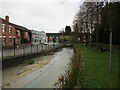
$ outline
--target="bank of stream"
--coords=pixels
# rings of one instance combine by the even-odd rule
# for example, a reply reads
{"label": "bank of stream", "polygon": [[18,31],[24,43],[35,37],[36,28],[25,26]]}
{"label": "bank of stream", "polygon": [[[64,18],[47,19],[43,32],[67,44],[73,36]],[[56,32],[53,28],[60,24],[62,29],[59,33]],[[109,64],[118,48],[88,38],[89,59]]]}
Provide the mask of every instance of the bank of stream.
{"label": "bank of stream", "polygon": [[54,87],[55,82],[57,82],[60,75],[61,77],[61,74],[65,73],[66,67],[69,63],[70,62],[72,57],[74,53],[73,49],[69,48],[64,48],[58,52],[54,53],[54,55],[52,54],[53,55],[48,55],[41,57],[39,57],[35,58],[35,63],[28,65],[21,65],[13,67],[3,70],[3,88],[54,88],[55,86]]}
{"label": "bank of stream", "polygon": [[66,71],[65,69],[66,72],[59,77],[58,82],[55,83],[56,89],[59,88],[82,88],[84,84],[84,69],[85,61],[82,57],[81,52],[80,54],[80,49],[78,47],[74,46],[73,48],[74,50],[74,54],[69,63],[66,67]]}

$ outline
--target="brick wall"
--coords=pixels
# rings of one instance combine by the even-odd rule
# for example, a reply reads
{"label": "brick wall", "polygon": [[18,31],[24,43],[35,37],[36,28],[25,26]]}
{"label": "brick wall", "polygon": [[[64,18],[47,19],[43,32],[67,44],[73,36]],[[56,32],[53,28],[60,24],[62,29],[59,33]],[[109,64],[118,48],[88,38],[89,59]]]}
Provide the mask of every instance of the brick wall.
{"label": "brick wall", "polygon": [[[9,24],[2,23],[0,26],[1,26],[0,33],[1,33],[3,34],[2,35],[3,40],[6,41],[4,45],[4,41],[3,43],[3,46],[14,46],[15,44],[15,40],[14,42],[15,36],[15,27]],[[2,28],[3,30],[2,26],[3,28],[3,24],[5,27],[5,32],[3,33],[1,32],[3,32]],[[11,32],[9,31],[10,29],[11,27]],[[11,40],[11,44],[10,42]],[[4,40],[4,38],[5,38],[5,39]]]}
{"label": "brick wall", "polygon": [[[9,23],[9,18],[8,16],[6,20],[6,17],[5,20],[1,18],[0,19],[1,20],[0,27],[0,32],[1,36],[0,34],[1,37],[0,38],[3,38],[3,45],[1,46],[5,47],[9,47],[20,46],[31,45],[31,41],[30,43],[31,39],[31,36],[29,35],[31,35],[29,30],[27,30],[27,28],[17,25],[13,24],[14,23]],[[21,42],[25,40],[26,38],[27,42]],[[18,35],[18,30],[20,33],[20,35]],[[4,30],[3,28],[4,26]],[[17,28],[19,29],[16,29]]]}

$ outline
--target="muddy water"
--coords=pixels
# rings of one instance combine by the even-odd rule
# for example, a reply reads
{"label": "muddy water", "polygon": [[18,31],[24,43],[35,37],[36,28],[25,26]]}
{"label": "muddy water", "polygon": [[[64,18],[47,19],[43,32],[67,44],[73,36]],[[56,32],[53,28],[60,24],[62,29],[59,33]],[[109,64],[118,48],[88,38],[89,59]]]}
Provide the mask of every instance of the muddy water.
{"label": "muddy water", "polygon": [[45,65],[41,68],[39,68],[31,72],[30,72],[27,74],[18,78],[17,79],[12,81],[13,82],[10,82],[8,86],[4,86],[7,88],[7,87],[12,88],[54,88],[54,86],[53,86],[56,81],[57,83],[58,78],[60,75],[65,73],[65,66],[70,62],[70,58],[72,58],[73,54],[74,53],[72,49],[68,48],[64,48],[59,52],[55,53],[54,58],[52,58],[52,59],[49,63]]}

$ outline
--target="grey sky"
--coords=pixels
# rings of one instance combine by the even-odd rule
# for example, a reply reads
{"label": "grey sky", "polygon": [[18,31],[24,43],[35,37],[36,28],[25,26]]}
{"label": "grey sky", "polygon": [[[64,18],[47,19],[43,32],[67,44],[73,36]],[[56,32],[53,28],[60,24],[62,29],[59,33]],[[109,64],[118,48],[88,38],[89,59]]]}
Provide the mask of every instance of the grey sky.
{"label": "grey sky", "polygon": [[[4,18],[6,14],[10,16],[10,22],[27,27],[29,29],[34,29],[40,31],[42,30],[46,32],[58,32],[67,25],[72,25],[73,20],[75,15],[79,9],[79,7],[81,3],[79,2],[67,2],[63,3],[59,2],[0,2],[2,5],[2,11],[0,11],[0,17]],[[66,0],[62,0],[64,1]]]}

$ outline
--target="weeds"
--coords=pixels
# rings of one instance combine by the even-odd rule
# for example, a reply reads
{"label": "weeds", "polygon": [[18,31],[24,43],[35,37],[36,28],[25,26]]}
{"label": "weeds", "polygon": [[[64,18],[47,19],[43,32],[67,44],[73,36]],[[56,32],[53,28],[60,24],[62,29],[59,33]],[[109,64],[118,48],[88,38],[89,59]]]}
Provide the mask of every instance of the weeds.
{"label": "weeds", "polygon": [[83,66],[84,62],[81,58],[81,53],[79,53],[79,49],[75,46],[74,47],[74,51],[75,53],[71,60],[71,61],[66,68],[66,73],[60,76],[58,80],[58,82],[56,82],[54,86],[56,86],[57,89],[58,87],[61,88],[78,88],[79,86],[79,88],[84,86],[84,81],[83,83],[84,79],[84,71],[83,73],[84,65]]}
{"label": "weeds", "polygon": [[30,65],[36,62],[32,59],[28,59],[30,60],[25,60],[25,64],[26,63]]}

